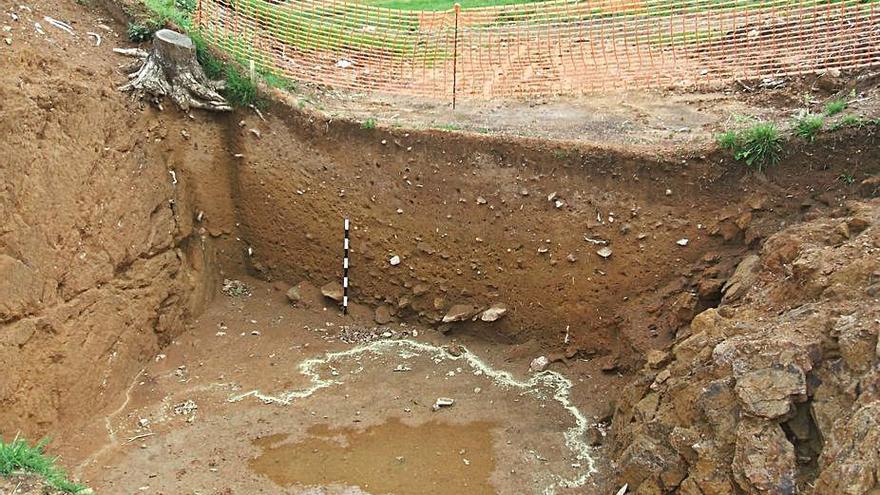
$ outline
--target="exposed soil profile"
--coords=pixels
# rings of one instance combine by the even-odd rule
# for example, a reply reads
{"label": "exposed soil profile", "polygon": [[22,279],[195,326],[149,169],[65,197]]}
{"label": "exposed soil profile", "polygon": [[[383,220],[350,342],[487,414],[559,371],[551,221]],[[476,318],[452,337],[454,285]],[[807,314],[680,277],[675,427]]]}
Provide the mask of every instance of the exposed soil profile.
{"label": "exposed soil profile", "polygon": [[[877,489],[877,362],[878,204],[879,154],[874,126],[836,131],[811,144],[790,141],[779,165],[757,175],[714,146],[630,148],[424,130],[374,129],[273,103],[260,116],[249,110],[220,115],[155,108],[116,91],[126,78],[111,48],[123,44],[123,28],[96,6],[34,0],[27,8],[0,2],[3,11],[16,13],[0,56],[0,340],[0,437],[51,435],[63,465],[99,493],[613,493],[626,482],[634,493],[871,493]],[[352,309],[347,317],[320,290],[341,278],[342,218],[351,218]],[[44,15],[66,20],[78,34],[34,26]],[[506,307],[497,321],[480,320],[483,309]],[[549,363],[542,373],[528,368],[539,355]],[[85,32],[101,32],[100,47]]]}

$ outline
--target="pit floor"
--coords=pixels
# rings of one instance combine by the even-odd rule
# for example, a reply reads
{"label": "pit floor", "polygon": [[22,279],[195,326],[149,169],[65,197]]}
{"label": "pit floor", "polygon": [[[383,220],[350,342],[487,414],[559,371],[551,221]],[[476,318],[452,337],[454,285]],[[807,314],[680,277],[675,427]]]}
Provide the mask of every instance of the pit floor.
{"label": "pit floor", "polygon": [[[62,442],[67,460],[76,459],[74,473],[99,493],[132,493],[447,494],[598,493],[604,466],[601,449],[586,447],[584,429],[594,422],[624,378],[599,372],[597,363],[580,359],[551,365],[549,374],[529,373],[529,347],[493,344],[483,339],[395,323],[377,328],[368,309],[356,306],[345,318],[334,305],[321,301],[307,309],[290,306],[283,292],[257,280],[245,280],[253,289],[250,296],[231,297],[220,294],[197,322],[136,375],[116,408]],[[378,339],[345,343],[339,336],[374,332]],[[439,397],[454,398],[453,406],[433,408]]]}

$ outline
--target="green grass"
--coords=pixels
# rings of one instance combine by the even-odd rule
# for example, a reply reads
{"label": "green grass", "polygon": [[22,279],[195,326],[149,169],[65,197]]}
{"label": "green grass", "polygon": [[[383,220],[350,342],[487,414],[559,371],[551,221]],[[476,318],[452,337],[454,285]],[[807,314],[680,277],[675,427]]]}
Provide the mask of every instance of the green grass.
{"label": "green grass", "polygon": [[129,40],[136,43],[141,43],[150,40],[152,37],[154,32],[160,28],[160,24],[154,20],[150,19],[143,22],[129,22],[126,33]]}
{"label": "green grass", "polygon": [[864,119],[857,115],[850,114],[844,116],[839,120],[830,126],[830,130],[835,131],[846,127],[861,128],[871,123],[871,121]]}
{"label": "green grass", "polygon": [[732,151],[736,149],[738,142],[739,138],[737,132],[733,131],[728,131],[721,134],[717,137],[717,141],[720,147],[727,149]]}
{"label": "green grass", "polygon": [[843,99],[835,99],[826,103],[824,107],[824,114],[827,116],[833,116],[838,114],[844,111],[848,107],[848,103]]}
{"label": "green grass", "polygon": [[45,449],[50,440],[44,439],[32,446],[22,439],[17,437],[7,444],[0,440],[0,476],[8,476],[17,471],[23,471],[33,473],[40,476],[53,488],[70,493],[76,493],[87,488],[69,480],[65,471],[56,464],[57,458],[48,457],[45,453]]}
{"label": "green grass", "polygon": [[782,137],[775,123],[759,122],[743,130],[726,132],[718,136],[718,142],[721,147],[732,151],[736,160],[744,162],[750,167],[760,172],[773,165],[778,164],[782,150]]}
{"label": "green grass", "polygon": [[[457,1],[453,0],[372,0],[367,2],[368,4],[386,8],[404,10],[439,11],[452,9]],[[458,0],[463,9],[500,5],[504,5],[528,3],[532,3],[541,0]]]}
{"label": "green grass", "polygon": [[816,135],[824,128],[824,119],[822,115],[805,114],[798,119],[795,124],[794,133],[798,136],[809,142],[814,142]]}
{"label": "green grass", "polygon": [[256,85],[251,81],[249,77],[242,75],[240,71],[235,67],[231,65],[226,65],[226,87],[223,93],[229,103],[235,106],[244,107],[258,103],[258,94]]}
{"label": "green grass", "polygon": [[375,129],[377,125],[377,123],[376,119],[371,117],[367,119],[361,123],[361,128],[367,130]]}
{"label": "green grass", "polygon": [[463,129],[460,125],[453,123],[447,123],[445,124],[439,124],[433,127],[436,129],[448,131],[459,131]]}
{"label": "green grass", "polygon": [[[260,106],[265,103],[260,99],[255,83],[247,77],[241,67],[247,64],[248,60],[241,58],[236,60],[237,64],[223,60],[215,55],[202,35],[193,28],[191,15],[197,5],[196,0],[142,0],[155,17],[137,21],[138,29],[136,35],[141,36],[143,31],[149,31],[148,40],[154,31],[168,24],[174,25],[190,36],[196,48],[197,58],[205,73],[212,80],[225,79],[227,88],[220,93],[233,105],[243,107],[254,105]],[[295,90],[296,84],[275,73],[254,57],[257,72],[268,85],[287,90]],[[228,53],[246,53],[241,47],[250,48],[246,40],[239,40],[234,47],[238,50],[230,50],[233,46],[226,46]]]}
{"label": "green grass", "polygon": [[[679,0],[673,3],[666,0],[645,0],[641,8],[630,12],[604,12],[598,8],[593,9],[593,16],[614,16],[636,14],[653,17],[680,14],[691,14],[714,10],[747,9],[752,10],[780,6],[780,2],[776,0],[716,0],[709,2],[702,0]],[[455,3],[459,3],[463,9],[503,5],[536,3],[543,0],[457,0],[400,0],[366,0],[367,4],[391,9],[410,10],[441,11],[453,9]],[[803,8],[815,6],[827,6],[829,0],[789,0],[789,4]],[[879,0],[831,0],[830,3],[843,3],[850,6],[877,3]]]}

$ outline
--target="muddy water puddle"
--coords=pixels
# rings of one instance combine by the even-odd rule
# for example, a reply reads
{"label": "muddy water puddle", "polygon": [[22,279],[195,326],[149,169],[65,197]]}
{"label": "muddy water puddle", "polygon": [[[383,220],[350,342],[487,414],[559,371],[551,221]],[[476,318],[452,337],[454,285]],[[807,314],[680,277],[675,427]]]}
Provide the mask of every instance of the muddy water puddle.
{"label": "muddy water puddle", "polygon": [[285,442],[287,435],[275,435],[254,440],[254,444],[262,449],[262,453],[248,464],[251,469],[282,486],[318,487],[336,485],[355,487],[373,495],[440,494],[477,495],[496,493],[488,481],[495,466],[491,430],[494,424],[486,422],[475,422],[464,425],[455,425],[431,422],[412,427],[393,418],[385,423],[364,429],[332,429],[319,425],[309,429],[307,438],[299,442]]}

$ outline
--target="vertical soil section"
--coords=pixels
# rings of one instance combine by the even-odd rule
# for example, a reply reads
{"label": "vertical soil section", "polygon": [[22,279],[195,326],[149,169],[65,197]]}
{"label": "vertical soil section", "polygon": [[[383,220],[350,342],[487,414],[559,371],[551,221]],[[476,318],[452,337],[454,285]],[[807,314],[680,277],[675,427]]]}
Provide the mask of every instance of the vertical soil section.
{"label": "vertical soil section", "polygon": [[[813,205],[824,206],[847,192],[838,168],[829,168],[822,153],[794,158],[765,177],[753,176],[721,153],[695,156],[664,150],[630,152],[604,148],[551,146],[546,143],[444,133],[364,130],[352,124],[319,120],[274,107],[266,123],[251,117],[242,122],[239,207],[243,239],[253,248],[252,267],[261,276],[294,284],[306,278],[318,285],[339,280],[342,218],[352,218],[351,282],[354,302],[373,306],[384,305],[397,317],[438,324],[452,306],[464,304],[478,310],[500,301],[511,308],[506,318],[495,323],[467,322],[457,325],[487,338],[520,341],[533,339],[565,349],[567,355],[615,350],[623,337],[643,350],[671,341],[675,331],[701,310],[718,304],[721,287],[740,255],[786,223],[795,221]],[[866,147],[845,166],[859,170],[876,168],[876,151]],[[395,255],[403,260],[397,266],[389,262]]]}
{"label": "vertical soil section", "polygon": [[[0,156],[4,157],[0,172],[0,362],[0,431],[13,435],[18,431],[31,439],[48,433],[61,424],[75,424],[107,405],[118,405],[121,391],[145,362],[182,330],[211,298],[216,281],[217,258],[212,238],[233,232],[235,212],[229,196],[227,154],[221,123],[205,122],[202,114],[193,120],[176,112],[161,113],[128,100],[113,88],[121,76],[113,71],[119,60],[108,45],[98,47],[61,35],[51,44],[38,36],[24,37],[15,32],[15,42],[5,50],[0,80]],[[73,3],[62,2],[52,14],[79,20]]]}

